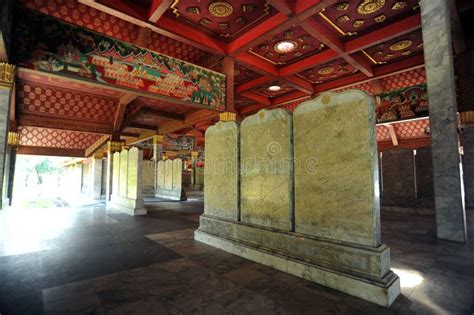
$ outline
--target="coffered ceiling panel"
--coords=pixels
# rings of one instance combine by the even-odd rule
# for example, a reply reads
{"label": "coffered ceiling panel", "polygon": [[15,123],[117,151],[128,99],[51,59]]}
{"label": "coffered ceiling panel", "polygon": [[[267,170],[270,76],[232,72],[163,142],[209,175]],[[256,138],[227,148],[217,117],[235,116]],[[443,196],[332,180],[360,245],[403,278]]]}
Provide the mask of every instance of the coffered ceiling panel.
{"label": "coffered ceiling panel", "polygon": [[279,96],[295,91],[295,89],[291,86],[281,81],[275,81],[273,82],[268,84],[262,85],[254,89],[254,91],[267,97],[275,97]]}
{"label": "coffered ceiling panel", "polygon": [[421,29],[399,37],[398,37],[384,43],[379,44],[371,47],[363,51],[370,60],[374,63],[378,64],[382,64],[402,59],[403,58],[417,54],[423,53],[423,45]]}
{"label": "coffered ceiling panel", "polygon": [[275,65],[284,65],[293,62],[320,51],[326,47],[321,42],[307,33],[300,27],[293,27],[293,28],[273,36],[257,46],[253,47],[250,52],[270,62]]}
{"label": "coffered ceiling panel", "polygon": [[214,37],[227,42],[231,41],[244,31],[272,16],[276,11],[264,1],[237,0],[233,1],[206,1],[184,0],[176,0],[171,7],[166,16],[174,18],[198,28]]}
{"label": "coffered ceiling panel", "polygon": [[308,69],[298,74],[301,77],[315,84],[326,82],[336,79],[344,77],[352,74],[358,72],[354,67],[343,59],[340,58],[321,65]]}
{"label": "coffered ceiling panel", "polygon": [[392,20],[419,13],[419,0],[407,0],[403,1],[395,0],[369,0],[351,1],[347,0],[338,2],[331,6],[327,7],[324,11],[319,13],[319,17],[326,22],[328,26],[338,33],[341,37],[350,38],[364,33],[376,27],[389,24]]}

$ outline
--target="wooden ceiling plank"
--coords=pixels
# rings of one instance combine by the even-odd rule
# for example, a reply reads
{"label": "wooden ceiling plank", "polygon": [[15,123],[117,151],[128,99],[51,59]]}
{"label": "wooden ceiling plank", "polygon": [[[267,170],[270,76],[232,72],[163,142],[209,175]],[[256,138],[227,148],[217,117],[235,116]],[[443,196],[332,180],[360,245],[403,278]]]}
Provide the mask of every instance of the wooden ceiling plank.
{"label": "wooden ceiling plank", "polygon": [[87,132],[99,134],[110,135],[112,132],[112,126],[103,123],[77,120],[63,117],[50,117],[42,115],[33,114],[29,113],[20,113],[18,120],[18,126],[25,126],[57,129],[66,130]]}
{"label": "wooden ceiling plank", "polygon": [[281,80],[284,82],[294,88],[307,94],[313,94],[314,92],[314,88],[312,84],[304,79],[296,76],[290,76],[292,77],[287,77]]}
{"label": "wooden ceiling plank", "polygon": [[284,67],[280,69],[280,75],[284,77],[292,75],[303,71],[307,69],[315,66],[332,60],[338,57],[337,53],[330,49],[326,49],[326,50],[308,57],[292,64]]}
{"label": "wooden ceiling plank", "polygon": [[125,127],[128,128],[139,129],[144,130],[155,131],[157,128],[153,126],[142,124],[134,123],[131,123]]}
{"label": "wooden ceiling plank", "polygon": [[259,86],[270,83],[273,80],[267,76],[261,76],[261,77],[251,80],[236,86],[235,89],[235,93],[238,94],[252,89]]}

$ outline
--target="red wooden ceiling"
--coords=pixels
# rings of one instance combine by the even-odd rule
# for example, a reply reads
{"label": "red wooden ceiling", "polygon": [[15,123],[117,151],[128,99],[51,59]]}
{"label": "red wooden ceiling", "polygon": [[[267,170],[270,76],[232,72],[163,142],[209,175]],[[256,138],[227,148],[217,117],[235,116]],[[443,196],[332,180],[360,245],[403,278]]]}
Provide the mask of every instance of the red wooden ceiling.
{"label": "red wooden ceiling", "polygon": [[[80,2],[64,0],[20,0],[28,7],[128,42],[134,43],[175,57],[205,66],[215,56],[228,56],[236,61],[234,78],[236,95],[235,102],[240,111],[247,112],[246,108],[254,106],[271,107],[293,102],[317,93],[387,76],[402,71],[423,66],[421,28],[418,0],[322,0],[318,1],[304,0],[246,0],[228,1],[202,0],[198,1],[186,0],[101,0]],[[147,99],[147,105],[163,111],[187,115],[195,110]],[[275,44],[284,39],[297,43],[297,50],[285,54],[274,51]],[[268,91],[268,86],[278,84],[283,88],[277,92]],[[153,31],[144,39],[140,38],[145,26]],[[139,98],[136,103],[144,102]]]}

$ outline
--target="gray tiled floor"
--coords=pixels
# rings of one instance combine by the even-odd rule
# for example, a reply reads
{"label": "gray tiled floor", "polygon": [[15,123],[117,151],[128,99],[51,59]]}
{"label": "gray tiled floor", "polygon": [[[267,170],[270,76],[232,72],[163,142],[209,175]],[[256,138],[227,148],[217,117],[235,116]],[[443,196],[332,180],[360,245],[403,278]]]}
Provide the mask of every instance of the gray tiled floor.
{"label": "gray tiled floor", "polygon": [[[149,206],[153,211],[146,217],[132,217],[119,213],[107,212],[102,205],[73,209],[38,210],[26,212],[6,213],[0,215],[0,280],[0,314],[68,313],[129,314],[244,314],[248,313],[275,314],[472,314],[474,291],[474,246],[472,242],[466,245],[440,241],[434,237],[434,218],[401,214],[382,214],[383,241],[392,248],[392,266],[401,277],[403,294],[390,309],[384,308],[229,254],[194,241],[193,232],[198,225],[197,219],[202,210],[202,198],[194,196],[190,201],[179,203],[160,202]],[[474,235],[474,216],[468,212],[470,234]]]}

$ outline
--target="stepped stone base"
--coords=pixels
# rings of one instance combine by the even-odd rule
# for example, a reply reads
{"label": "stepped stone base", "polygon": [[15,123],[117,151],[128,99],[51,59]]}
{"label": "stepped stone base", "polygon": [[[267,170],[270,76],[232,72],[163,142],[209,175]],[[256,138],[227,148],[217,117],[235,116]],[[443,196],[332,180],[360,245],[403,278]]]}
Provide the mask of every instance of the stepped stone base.
{"label": "stepped stone base", "polygon": [[112,195],[111,201],[107,203],[107,209],[115,209],[123,212],[133,216],[143,215],[147,215],[147,211],[144,207],[143,199],[139,200],[121,197]]}
{"label": "stepped stone base", "polygon": [[315,238],[298,233],[282,231],[229,220],[220,219],[203,214],[200,218],[200,227],[195,233],[196,240],[228,252],[317,283],[386,307],[391,305],[400,293],[400,280],[390,269],[390,255],[389,248],[384,245],[376,247],[362,246],[344,242],[337,242],[325,239]]}

